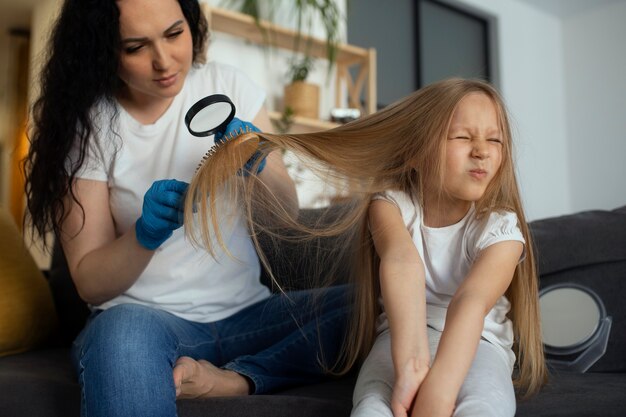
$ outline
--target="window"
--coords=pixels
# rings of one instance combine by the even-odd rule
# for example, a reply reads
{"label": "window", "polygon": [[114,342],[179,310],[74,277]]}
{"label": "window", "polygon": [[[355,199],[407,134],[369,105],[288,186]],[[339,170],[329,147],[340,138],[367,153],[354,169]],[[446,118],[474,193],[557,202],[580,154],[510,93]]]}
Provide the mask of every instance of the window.
{"label": "window", "polygon": [[493,65],[495,30],[492,17],[484,16],[473,10],[462,8],[456,2],[454,6],[443,0],[394,0],[393,4],[376,0],[359,0],[348,4],[348,42],[363,47],[374,47],[377,51],[377,84],[378,108],[383,107],[409,94],[421,86],[452,76],[484,79],[495,83],[497,71]]}
{"label": "window", "polygon": [[468,78],[479,78],[488,81],[492,81],[489,54],[489,27],[488,20],[462,10],[434,0],[421,0],[417,2],[416,15],[417,28],[416,35],[417,61],[417,86],[419,87],[448,77],[457,76]]}

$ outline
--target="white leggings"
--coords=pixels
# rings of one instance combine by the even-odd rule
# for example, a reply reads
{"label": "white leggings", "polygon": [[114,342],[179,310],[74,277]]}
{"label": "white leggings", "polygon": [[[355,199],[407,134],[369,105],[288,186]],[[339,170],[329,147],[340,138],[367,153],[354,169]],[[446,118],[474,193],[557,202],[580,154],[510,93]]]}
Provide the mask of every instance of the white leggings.
{"label": "white leggings", "polygon": [[[460,390],[453,415],[455,417],[501,417],[514,416],[516,408],[516,401],[512,382],[510,366],[496,346],[482,339],[479,343],[475,358]],[[393,417],[390,404],[394,382],[394,372],[391,355],[389,329],[379,334],[372,349],[364,363],[360,371],[353,396],[353,402],[352,417],[372,417],[377,416]],[[433,359],[442,333],[429,327],[428,334],[431,357]]]}

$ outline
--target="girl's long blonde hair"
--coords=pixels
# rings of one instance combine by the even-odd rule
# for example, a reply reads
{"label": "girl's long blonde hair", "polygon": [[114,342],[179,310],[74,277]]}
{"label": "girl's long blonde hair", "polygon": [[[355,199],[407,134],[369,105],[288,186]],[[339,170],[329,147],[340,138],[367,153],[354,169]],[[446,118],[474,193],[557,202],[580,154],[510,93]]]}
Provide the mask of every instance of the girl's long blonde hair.
{"label": "girl's long blonde hair", "polygon": [[[495,210],[510,210],[517,214],[520,228],[526,241],[526,257],[517,267],[511,284],[506,293],[512,307],[509,315],[513,323],[516,343],[514,349],[518,359],[518,370],[515,381],[523,398],[535,393],[545,381],[547,376],[541,337],[538,303],[538,282],[532,240],[523,211],[513,163],[511,131],[504,103],[495,89],[485,82],[454,78],[431,84],[376,113],[328,131],[304,134],[288,134],[246,133],[220,146],[199,169],[190,186],[185,209],[186,234],[213,254],[226,246],[220,231],[224,226],[217,221],[227,213],[239,213],[234,207],[243,208],[252,238],[256,245],[262,263],[269,269],[269,264],[259,244],[259,236],[272,239],[273,250],[280,252],[281,240],[309,240],[318,244],[320,258],[311,262],[326,262],[325,276],[315,278],[329,284],[347,259],[351,259],[350,278],[355,290],[354,313],[341,358],[334,370],[342,374],[366,356],[376,337],[374,324],[379,313],[378,258],[374,249],[367,223],[367,212],[372,194],[392,189],[406,191],[422,205],[426,178],[437,178],[442,191],[447,132],[454,111],[461,99],[470,93],[477,92],[485,94],[492,99],[497,109],[503,137],[503,157],[499,171],[475,207],[479,216]],[[350,186],[341,204],[331,206],[319,225],[303,222],[276,198],[258,176],[245,177],[236,173],[257,149],[266,155],[275,150],[287,150],[300,157],[325,180],[333,179]],[[318,238],[333,237],[331,247],[320,247]]]}

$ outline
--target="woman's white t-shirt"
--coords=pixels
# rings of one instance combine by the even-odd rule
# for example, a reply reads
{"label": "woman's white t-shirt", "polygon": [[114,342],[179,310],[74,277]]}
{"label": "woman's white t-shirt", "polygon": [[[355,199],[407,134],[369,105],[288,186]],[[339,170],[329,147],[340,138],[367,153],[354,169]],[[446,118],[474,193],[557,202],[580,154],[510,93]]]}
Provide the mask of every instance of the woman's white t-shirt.
{"label": "woman's white t-shirt", "polygon": [[[453,296],[482,250],[498,242],[515,240],[526,243],[518,226],[517,216],[511,212],[493,212],[486,216],[477,219],[473,204],[465,217],[455,224],[439,228],[432,228],[424,225],[422,208],[406,193],[399,191],[388,191],[373,197],[391,202],[399,208],[408,230],[423,262],[425,270],[427,314],[427,326],[443,332],[448,306]],[[510,309],[510,304],[505,296],[501,296],[492,309],[485,317],[482,337],[498,347],[512,368],[516,359],[512,351],[513,339],[513,325],[506,315]],[[381,325],[386,327],[386,315],[381,315]]]}
{"label": "woman's white t-shirt", "polygon": [[[214,143],[213,137],[195,137],[189,133],[184,122],[185,113],[196,101],[210,94],[226,94],[236,106],[236,118],[252,121],[265,101],[265,93],[246,76],[232,67],[215,63],[209,63],[190,70],[180,93],[176,96],[168,109],[154,124],[142,125],[117,104],[118,117],[111,120],[111,112],[102,104],[94,113],[94,120],[100,126],[93,134],[86,161],[78,175],[79,178],[108,182],[110,198],[110,207],[117,235],[121,235],[131,229],[141,214],[144,195],[155,180],[172,179],[189,182],[204,154]],[[136,303],[164,310],[189,320],[200,322],[211,322],[225,318],[248,306],[269,296],[269,289],[260,283],[260,263],[239,209],[232,207],[237,213],[233,223],[231,213],[223,213],[230,220],[221,222],[224,226],[224,241],[235,260],[225,253],[218,253],[215,260],[206,250],[196,248],[185,238],[183,227],[179,228],[156,251],[152,259],[134,284],[124,293],[96,307],[102,309],[125,303]]]}

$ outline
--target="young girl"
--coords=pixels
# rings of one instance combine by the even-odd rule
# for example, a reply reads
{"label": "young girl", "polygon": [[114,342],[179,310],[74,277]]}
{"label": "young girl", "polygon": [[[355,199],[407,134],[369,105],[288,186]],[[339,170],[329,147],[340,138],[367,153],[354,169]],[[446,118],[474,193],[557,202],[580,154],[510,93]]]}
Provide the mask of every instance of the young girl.
{"label": "young girl", "polygon": [[[322,162],[341,175],[358,182],[357,203],[326,231],[309,230],[284,215],[284,224],[314,234],[328,235],[355,229],[360,242],[353,270],[353,279],[358,289],[352,334],[348,339],[344,364],[348,367],[367,353],[353,396],[353,416],[514,416],[515,396],[512,375],[517,362],[514,378],[523,396],[533,394],[545,380],[546,373],[540,337],[536,277],[532,245],[522,209],[513,164],[511,134],[504,104],[495,90],[484,82],[454,79],[432,84],[378,113],[330,131],[303,135],[242,135],[229,142],[210,159],[191,184],[190,200],[210,202],[204,207],[209,213],[223,182],[208,184],[205,179],[215,178],[216,165],[229,166],[223,161],[234,153],[246,160],[261,138],[261,153],[280,147]],[[201,210],[200,218],[205,244],[211,247],[209,236],[218,228],[207,223]],[[250,204],[258,200],[259,193],[246,184],[244,200]],[[261,221],[248,217],[256,229],[264,227]],[[233,186],[232,176],[223,176],[225,183]],[[267,197],[261,205],[278,201]]]}

